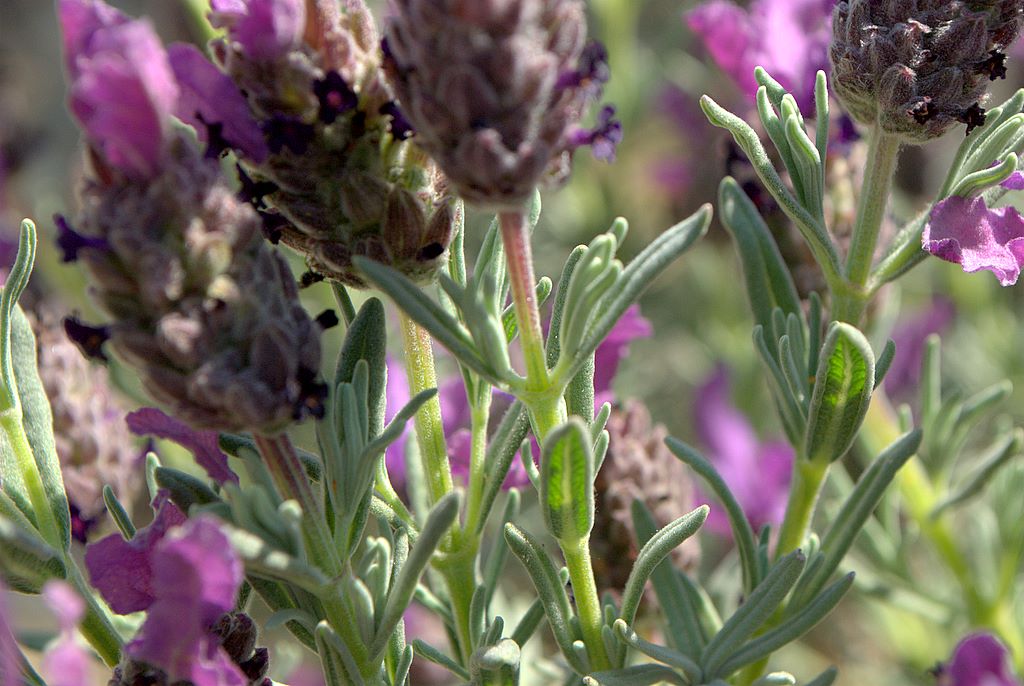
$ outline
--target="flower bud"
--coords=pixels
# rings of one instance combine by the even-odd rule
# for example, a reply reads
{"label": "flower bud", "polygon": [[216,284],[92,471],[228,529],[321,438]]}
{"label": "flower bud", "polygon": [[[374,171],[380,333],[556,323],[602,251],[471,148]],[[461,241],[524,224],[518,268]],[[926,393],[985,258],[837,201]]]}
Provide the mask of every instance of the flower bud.
{"label": "flower bud", "polygon": [[835,92],[854,118],[864,125],[880,125],[884,131],[900,136],[907,142],[918,143],[940,136],[959,121],[967,124],[967,133],[985,121],[981,105],[988,80],[1005,77],[1004,51],[1019,32],[1024,6],[1023,0],[982,0],[971,2],[959,0],[840,0],[833,13],[833,41],[830,48]]}
{"label": "flower bud", "polygon": [[405,113],[416,132],[416,142],[434,158],[464,199],[495,209],[520,209],[540,182],[564,178],[570,150],[591,141],[579,133],[579,120],[607,77],[603,47],[585,44],[586,29],[583,3],[578,0],[513,0],[508,2],[399,0],[387,28],[384,67]]}

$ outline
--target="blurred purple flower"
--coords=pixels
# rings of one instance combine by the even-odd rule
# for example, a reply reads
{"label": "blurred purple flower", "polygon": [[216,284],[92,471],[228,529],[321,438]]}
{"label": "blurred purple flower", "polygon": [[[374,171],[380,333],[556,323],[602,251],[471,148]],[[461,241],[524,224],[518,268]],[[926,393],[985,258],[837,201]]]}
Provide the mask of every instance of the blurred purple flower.
{"label": "blurred purple flower", "polygon": [[[923,249],[940,259],[960,264],[964,272],[970,273],[982,270],[992,271],[1003,286],[1015,285],[1024,262],[1024,220],[1015,208],[1008,206],[990,210],[981,196],[969,197],[951,196],[935,204],[922,236]],[[1024,174],[1016,172],[1002,184],[1006,189],[1017,190],[1024,188]]]}
{"label": "blurred purple flower", "polygon": [[306,9],[304,0],[211,0],[210,22],[214,27],[227,29],[230,39],[238,44],[246,56],[256,61],[272,61],[281,57],[300,44],[306,27]]}
{"label": "blurred purple flower", "polygon": [[232,610],[243,575],[242,564],[216,520],[202,516],[188,521],[166,497],[158,497],[156,520],[127,542],[117,533],[87,548],[86,563],[92,582],[114,611],[123,614],[145,610],[147,614],[144,624],[134,639],[124,648],[127,657],[164,671],[170,681],[190,681],[196,686],[246,686],[248,680],[223,649],[212,630],[223,615]]}
{"label": "blurred purple flower", "polygon": [[153,175],[159,167],[163,152],[164,139],[178,94],[178,87],[165,52],[151,24],[145,20],[132,20],[97,0],[60,0],[58,11],[64,37],[65,58],[71,83],[70,107],[92,143],[109,163],[130,176],[145,178]]}
{"label": "blurred purple flower", "polygon": [[218,432],[210,430],[196,430],[156,408],[146,407],[128,414],[125,420],[132,433],[142,436],[149,436],[169,440],[183,447],[192,453],[197,464],[203,468],[209,477],[219,484],[230,482],[238,484],[239,477],[228,467],[228,457],[219,449]]}
{"label": "blurred purple flower", "polygon": [[175,110],[177,116],[194,127],[202,140],[213,146],[216,154],[220,154],[214,134],[219,135],[222,143],[238,150],[254,163],[262,162],[269,153],[262,131],[253,116],[246,100],[232,80],[215,66],[194,46],[188,44],[176,43],[169,46],[167,50],[170,63],[180,88],[180,94]]}
{"label": "blurred purple flower", "polygon": [[80,686],[89,683],[88,675],[91,658],[85,649],[75,641],[74,630],[85,614],[85,603],[75,590],[67,583],[60,581],[49,581],[43,586],[42,595],[47,605],[57,618],[60,629],[60,635],[56,643],[47,649],[43,657],[41,672],[49,686]]}
{"label": "blurred purple flower", "polygon": [[1014,677],[1010,671],[1007,648],[994,636],[988,633],[976,633],[967,636],[956,646],[951,661],[942,668],[938,686],[1021,686],[1021,682]]}
{"label": "blurred purple flower", "polygon": [[595,371],[594,376],[595,404],[598,408],[605,402],[612,402],[614,395],[612,389],[614,378],[621,362],[628,353],[630,343],[637,339],[650,337],[653,332],[652,324],[641,315],[639,305],[635,304],[629,307],[595,351]]}
{"label": "blurred purple flower", "polygon": [[2,581],[0,581],[0,684],[16,684],[20,674],[20,651],[18,647],[8,618],[7,605],[8,592]]}
{"label": "blurred purple flower", "polygon": [[[747,419],[735,408],[730,399],[728,370],[724,365],[718,365],[712,375],[695,391],[695,427],[699,437],[709,452],[708,457],[732,492],[755,531],[766,525],[779,525],[784,514],[794,455],[791,447],[785,442],[760,442]],[[716,533],[730,538],[731,532],[727,518],[720,508],[712,508],[706,525]]]}
{"label": "blurred purple flower", "polygon": [[732,79],[752,102],[758,87],[753,74],[755,66],[762,66],[795,97],[802,113],[813,116],[815,75],[818,70],[829,71],[828,46],[831,39],[831,15],[835,0],[754,0],[746,10],[727,0],[712,0],[685,14],[687,26],[697,35],[716,64]]}
{"label": "blurred purple flower", "polygon": [[926,340],[931,334],[943,332],[952,322],[956,314],[954,304],[947,298],[935,296],[929,307],[906,320],[901,320],[894,328],[891,336],[896,346],[895,357],[885,377],[885,389],[892,398],[906,397],[915,392],[919,385]]}

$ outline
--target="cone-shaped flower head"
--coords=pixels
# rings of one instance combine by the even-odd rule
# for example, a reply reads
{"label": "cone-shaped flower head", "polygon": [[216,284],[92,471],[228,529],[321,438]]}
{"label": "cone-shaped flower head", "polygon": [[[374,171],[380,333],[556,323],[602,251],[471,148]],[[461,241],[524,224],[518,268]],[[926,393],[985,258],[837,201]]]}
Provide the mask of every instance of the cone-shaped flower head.
{"label": "cone-shaped flower head", "polygon": [[[319,326],[310,319],[297,300],[297,288],[286,264],[261,239],[261,220],[252,207],[238,199],[222,177],[216,160],[204,159],[185,134],[175,133],[170,113],[178,101],[156,111],[139,93],[179,92],[172,70],[143,69],[136,61],[170,62],[147,23],[126,19],[95,0],[62,0],[60,9],[66,45],[82,54],[67,54],[73,100],[88,82],[86,66],[95,67],[97,78],[106,73],[104,64],[131,71],[137,88],[105,89],[98,103],[104,111],[119,112],[126,122],[142,121],[145,135],[137,139],[118,130],[91,126],[95,120],[73,108],[88,137],[96,174],[84,186],[77,231],[66,227],[61,247],[76,243],[74,252],[91,273],[94,296],[114,320],[109,329],[113,348],[137,368],[145,388],[176,415],[198,428],[273,431],[288,423],[302,408],[317,407],[311,396],[321,391],[314,381],[320,363]],[[222,110],[200,108],[207,118]],[[105,38],[115,32],[118,40]]]}
{"label": "cone-shaped flower head", "polygon": [[1005,76],[1004,51],[1020,30],[1023,0],[840,0],[833,13],[833,40],[830,50],[833,71],[832,84],[840,99],[856,120],[864,124],[881,126],[885,131],[899,135],[909,142],[922,142],[942,134],[959,121],[967,124],[968,132],[985,121],[981,104],[988,81]]}
{"label": "cone-shaped flower head", "polygon": [[272,240],[279,240],[304,254],[311,269],[320,274],[357,287],[365,285],[351,264],[353,255],[367,256],[395,267],[417,281],[429,281],[445,263],[455,216],[445,181],[425,155],[406,142],[408,126],[385,85],[380,64],[380,43],[374,20],[362,0],[346,0],[340,9],[334,0],[212,0],[212,23],[227,29],[227,39],[212,44],[216,60],[247,97],[249,108],[263,129],[270,155],[264,160],[243,152],[243,187],[263,214]]}
{"label": "cone-shaped flower head", "polygon": [[[580,134],[579,123],[587,104],[595,99],[608,75],[604,50],[598,44],[587,44],[583,1],[577,0],[397,0],[387,28],[385,66],[400,103],[416,133],[415,140],[437,161],[460,195],[468,201],[498,209],[519,209],[540,182],[563,179],[567,174],[570,150],[575,146],[595,142]],[[601,123],[606,135],[596,137],[603,145],[616,142],[622,133],[610,117]]]}

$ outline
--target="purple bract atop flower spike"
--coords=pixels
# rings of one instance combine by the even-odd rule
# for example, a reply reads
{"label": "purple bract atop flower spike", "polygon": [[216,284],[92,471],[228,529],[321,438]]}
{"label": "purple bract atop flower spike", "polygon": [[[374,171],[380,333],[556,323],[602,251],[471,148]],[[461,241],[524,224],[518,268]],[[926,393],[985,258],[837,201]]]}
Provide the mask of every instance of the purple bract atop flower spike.
{"label": "purple bract atop flower spike", "polygon": [[[960,264],[966,273],[984,270],[992,271],[1004,287],[1015,284],[1024,265],[1024,219],[1014,207],[988,208],[982,196],[967,197],[951,196],[934,205],[922,236],[924,250],[944,260]],[[1024,174],[1016,172],[1001,185],[1009,189],[1017,190],[1023,188]]]}
{"label": "purple bract atop flower spike", "polygon": [[124,420],[131,432],[137,435],[166,439],[178,444],[192,453],[198,465],[205,470],[210,479],[219,484],[238,483],[238,476],[228,467],[228,458],[220,449],[218,440],[219,434],[215,431],[197,431],[156,408],[143,408],[127,415]]}
{"label": "purple bract atop flower spike", "polygon": [[1021,682],[1012,675],[1009,663],[1009,654],[1007,649],[994,635],[987,633],[974,633],[962,639],[955,649],[951,661],[941,668],[938,686],[1021,686]]}
{"label": "purple bract atop flower spike", "polygon": [[[706,382],[697,389],[695,399],[695,425],[698,435],[709,451],[708,456],[744,511],[753,528],[757,530],[767,524],[779,525],[785,509],[794,456],[792,448],[788,444],[780,442],[760,443],[748,421],[732,404],[729,397],[729,380],[726,368],[720,365]],[[719,508],[713,508],[707,522],[709,529],[727,537],[731,532],[726,518]]]}
{"label": "purple bract atop flower spike", "polygon": [[156,174],[162,163],[172,114],[178,97],[178,87],[165,52],[151,24],[144,20],[131,20],[97,0],[60,0],[59,15],[65,40],[65,57],[71,82],[70,107],[93,145],[108,163],[126,175],[138,178],[148,178]]}
{"label": "purple bract atop flower spike", "polygon": [[231,40],[252,60],[269,62],[282,58],[301,43],[306,27],[306,10],[304,0],[211,0],[210,22],[214,27],[227,29]]}
{"label": "purple bract atop flower spike", "polygon": [[[397,0],[388,23],[384,65],[403,111],[416,130],[416,142],[435,159],[463,199],[496,209],[519,209],[540,182],[561,180],[567,174],[569,150],[585,141],[577,135],[579,120],[608,75],[602,47],[585,48],[586,27],[583,3],[578,0],[515,0],[508,2]],[[602,123],[602,155],[609,159],[619,131],[608,122]]]}
{"label": "purple bract atop flower spike", "polygon": [[747,11],[728,0],[711,0],[686,13],[685,18],[687,25],[699,38],[714,61],[739,87],[752,103],[759,87],[753,75],[755,67],[762,66],[793,95],[805,116],[814,115],[814,85],[817,71],[828,69],[828,47],[831,36],[829,21],[836,0],[754,0]]}

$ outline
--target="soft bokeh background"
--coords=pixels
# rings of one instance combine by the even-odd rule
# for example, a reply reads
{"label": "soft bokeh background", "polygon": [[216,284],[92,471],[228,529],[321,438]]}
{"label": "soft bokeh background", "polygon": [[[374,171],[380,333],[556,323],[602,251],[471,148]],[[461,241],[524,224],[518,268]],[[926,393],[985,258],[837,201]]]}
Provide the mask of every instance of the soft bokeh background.
{"label": "soft bokeh background", "polygon": [[[613,77],[605,97],[618,106],[626,134],[614,164],[606,165],[580,153],[570,186],[544,196],[544,220],[536,235],[537,273],[555,278],[569,249],[605,229],[618,214],[626,217],[632,227],[622,255],[629,258],[657,233],[713,199],[730,157],[727,136],[704,121],[696,101],[706,91],[722,104],[749,114],[748,102],[710,61],[681,18],[694,4],[670,0],[592,0],[592,32],[609,47]],[[750,339],[751,326],[738,266],[724,230],[715,224],[708,236],[655,284],[642,301],[642,311],[653,324],[655,336],[635,342],[617,378],[618,398],[639,397],[672,434],[693,441],[693,391],[722,361],[731,368],[735,401],[764,438],[782,437]],[[21,216],[34,217],[42,233],[35,284],[85,320],[97,320],[78,269],[60,264],[53,242],[53,213],[74,211],[74,192],[83,168],[79,136],[66,111],[56,18],[50,0],[0,0],[0,233],[12,237]],[[1020,287],[1003,289],[989,273],[963,275],[957,266],[930,259],[881,296],[872,338],[882,342],[890,327],[929,307],[937,293],[950,299],[956,314],[944,337],[944,370],[949,387],[969,393],[1004,378],[1017,383],[1008,407],[1018,421],[1024,420],[1023,294]],[[834,662],[843,670],[839,683],[930,683],[925,668],[947,655],[962,626],[938,626],[883,611],[881,602],[853,595],[823,629],[779,659],[779,664],[807,676]],[[893,212],[906,219],[920,210],[940,183],[948,160],[963,132],[954,132],[939,142],[904,154]],[[202,30],[190,0],[135,0],[112,3],[132,14],[152,16],[164,39],[202,41]],[[1024,80],[1024,65],[1011,60],[1009,80],[995,84],[996,103]],[[314,312],[330,305],[328,288],[320,284],[304,292]],[[467,239],[471,254],[489,218],[471,213]],[[855,168],[862,156],[856,145],[833,159],[833,166]],[[726,569],[732,560],[713,547],[704,564],[708,572],[719,560]],[[923,565],[915,572],[924,588],[931,584],[934,566]],[[732,163],[733,172],[753,178],[742,163]],[[327,335],[328,346],[337,349],[339,335]],[[795,264],[802,259],[798,248],[790,253]],[[964,520],[961,533],[969,535],[971,524]],[[142,402],[128,398],[128,408]],[[809,284],[815,277],[803,269]]]}

